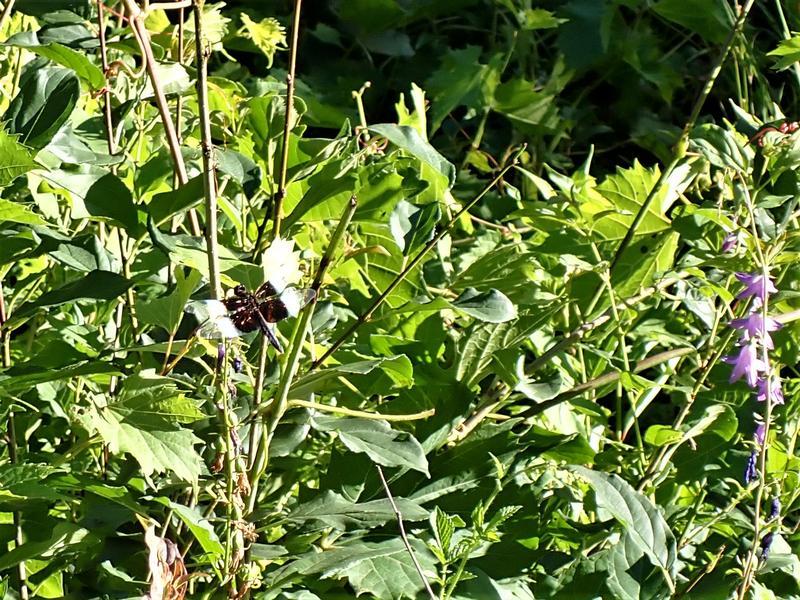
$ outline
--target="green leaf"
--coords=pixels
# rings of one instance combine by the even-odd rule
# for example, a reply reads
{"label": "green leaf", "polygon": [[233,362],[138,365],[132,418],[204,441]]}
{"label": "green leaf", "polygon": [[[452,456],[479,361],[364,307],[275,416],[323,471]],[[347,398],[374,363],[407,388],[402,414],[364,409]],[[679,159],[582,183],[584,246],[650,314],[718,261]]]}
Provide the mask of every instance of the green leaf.
{"label": "green leaf", "polygon": [[175,269],[176,289],[171,293],[164,297],[137,304],[137,315],[143,322],[161,327],[169,332],[174,332],[182,319],[184,307],[200,281],[201,277],[199,271],[191,270],[188,275],[184,275],[184,269]]}
{"label": "green leaf", "polygon": [[0,223],[5,222],[23,223],[29,225],[44,225],[45,221],[38,215],[31,211],[23,205],[4,199],[0,199]]}
{"label": "green leaf", "polygon": [[384,372],[397,387],[410,387],[414,383],[412,366],[407,356],[392,356],[378,359],[352,362],[320,370],[303,376],[297,379],[290,390],[291,397],[298,398],[303,398],[312,393],[317,393],[325,391],[336,385],[336,381],[341,377],[351,381],[361,376],[373,375],[375,371]]}
{"label": "green leaf", "polygon": [[653,565],[660,568],[665,578],[672,581],[676,571],[676,545],[675,538],[658,507],[648,498],[635,490],[625,481],[616,475],[595,471],[579,466],[574,466],[570,468],[587,481],[595,492],[597,506],[612,516],[623,526],[633,545],[649,558]]}
{"label": "green leaf", "polygon": [[723,169],[730,168],[742,173],[746,173],[755,155],[752,147],[735,132],[730,130],[724,129],[714,124],[708,123],[695,127],[692,131],[690,139],[690,148],[700,153],[714,166]]}
{"label": "green leaf", "polygon": [[123,402],[105,405],[98,399],[77,416],[90,432],[99,434],[112,453],[129,453],[139,464],[145,476],[170,471],[183,481],[196,484],[201,471],[201,458],[193,447],[202,442],[190,430],[174,426],[157,414],[141,414],[133,410]]}
{"label": "green leaf", "polygon": [[560,118],[558,110],[558,105],[553,94],[537,91],[535,83],[522,79],[513,79],[496,86],[493,109],[517,124],[532,126],[534,131],[544,133],[553,133],[560,125]]}
{"label": "green leaf", "polygon": [[674,443],[680,440],[683,436],[682,432],[665,425],[652,425],[646,431],[644,439],[648,444],[658,447]]}
{"label": "green leaf", "polygon": [[264,54],[267,58],[267,68],[271,67],[274,55],[279,50],[286,50],[286,45],[285,30],[275,18],[269,17],[257,22],[253,21],[246,13],[240,13],[240,17],[244,26],[244,30],[246,35]]}
{"label": "green leaf", "polygon": [[428,464],[423,448],[416,439],[410,434],[393,430],[388,422],[382,420],[330,417],[318,415],[312,418],[311,424],[314,429],[325,432],[336,432],[340,441],[351,451],[366,454],[375,462],[385,467],[401,467],[413,469],[428,475]]}
{"label": "green leaf", "polygon": [[[356,503],[350,502],[338,493],[329,490],[310,501],[300,505],[285,518],[289,521],[300,523],[317,522],[323,527],[332,527],[344,530],[350,525],[354,525],[360,528],[370,528],[379,526],[395,519],[396,515],[388,499]],[[393,498],[405,521],[420,521],[428,518],[429,512],[413,501],[403,498]]]}
{"label": "green leaf", "polygon": [[[310,575],[319,573],[321,578],[346,578],[355,591],[356,595],[367,594],[378,600],[390,600],[415,599],[424,588],[419,575],[409,554],[402,541],[397,536],[381,542],[359,542],[336,547],[324,552],[305,555],[289,565],[285,570]],[[430,577],[435,572],[436,564],[433,557],[423,544],[412,538],[410,543],[423,570]],[[284,575],[279,570],[277,576]]]}
{"label": "green leaf", "polygon": [[124,228],[134,236],[139,228],[137,209],[133,202],[132,194],[126,185],[114,174],[108,173],[97,180],[90,186],[83,200],[86,216],[75,210],[73,210],[73,218],[80,218],[87,216],[93,217],[99,220],[108,221]]}
{"label": "green leaf", "polygon": [[776,48],[766,55],[776,57],[775,69],[780,70],[785,70],[800,61],[800,36],[796,35],[788,39],[781,40]]}
{"label": "green leaf", "polygon": [[447,179],[448,189],[452,187],[455,181],[455,166],[448,161],[423,138],[415,128],[408,126],[401,126],[390,124],[377,124],[369,127],[370,131],[384,137],[397,146],[431,167],[438,173]]}
{"label": "green leaf", "polygon": [[193,400],[180,393],[172,380],[143,371],[137,374],[131,375],[126,378],[118,399],[113,405],[114,412],[123,419],[134,419],[140,422],[147,422],[190,423],[207,417]]}
{"label": "green leaf", "polygon": [[[0,188],[6,186],[19,176],[37,167],[29,150],[19,143],[14,135],[12,136],[2,129],[0,129]],[[0,206],[0,219],[2,219],[2,206]]]}
{"label": "green leaf", "polygon": [[213,563],[221,559],[224,555],[225,549],[214,530],[211,524],[197,509],[185,506],[164,497],[158,497],[153,500],[172,510],[175,515],[186,525],[205,553],[204,562]]}
{"label": "green leaf", "polygon": [[169,218],[198,204],[204,198],[203,175],[198,175],[176,189],[170,191],[157,194],[153,197],[147,206],[147,211],[158,226]]}
{"label": "green leaf", "polygon": [[48,306],[57,306],[77,299],[110,300],[120,297],[134,283],[119,274],[107,271],[96,270],[90,272],[84,277],[41,295],[34,301],[23,305],[16,311],[15,316],[21,316],[29,314],[38,308]]}
{"label": "green leaf", "polygon": [[93,538],[88,530],[68,522],[59,522],[54,528],[49,537],[43,541],[30,541],[5,553],[0,559],[0,572],[16,565],[25,560],[51,558],[73,547],[81,548],[87,542]]}
{"label": "green leaf", "polygon": [[678,24],[698,34],[710,42],[717,44],[723,43],[734,25],[734,14],[726,3],[715,0],[661,0],[652,8],[655,12],[666,19]]}
{"label": "green leaf", "polygon": [[101,90],[105,85],[105,78],[101,69],[92,63],[85,54],[63,45],[55,42],[42,44],[35,32],[24,32],[15,35],[7,40],[6,44],[26,49],[52,61],[75,72],[77,76],[86,81],[93,90]]}
{"label": "green leaf", "polygon": [[473,288],[467,288],[457,299],[452,302],[453,307],[468,314],[479,321],[494,323],[503,323],[515,319],[517,315],[516,306],[501,292],[494,289],[484,292],[479,292]]}
{"label": "green leaf", "polygon": [[435,227],[439,220],[441,212],[437,203],[431,203],[421,207],[412,204],[401,199],[394,208],[389,219],[390,229],[395,241],[406,257],[411,255],[433,238]]}
{"label": "green leaf", "polygon": [[32,73],[27,73],[21,82],[19,91],[13,99],[1,120],[6,122],[10,132],[21,136],[20,141],[25,144],[34,148],[42,148],[51,140],[58,130],[69,118],[80,95],[80,82],[72,70],[59,67],[44,67],[35,69]]}
{"label": "green leaf", "polygon": [[[594,222],[594,230],[608,240],[619,240],[624,237],[644,202],[658,179],[660,174],[657,168],[647,169],[636,160],[630,169],[618,168],[616,173],[609,176],[589,194],[591,200],[580,205],[580,209],[588,219]],[[668,207],[663,205],[662,199],[670,194],[666,185],[649,207],[637,229],[637,236],[660,232],[670,227],[670,221],[664,212]],[[600,198],[594,192],[599,193]]]}

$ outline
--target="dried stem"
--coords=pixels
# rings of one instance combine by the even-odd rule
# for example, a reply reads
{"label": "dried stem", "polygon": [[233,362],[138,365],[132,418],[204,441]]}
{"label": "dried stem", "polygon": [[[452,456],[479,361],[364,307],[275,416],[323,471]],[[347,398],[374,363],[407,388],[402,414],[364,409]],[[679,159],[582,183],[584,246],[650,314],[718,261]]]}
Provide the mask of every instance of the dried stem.
{"label": "dried stem", "polygon": [[[139,44],[144,57],[145,67],[154,91],[154,97],[166,135],[169,149],[180,185],[186,184],[189,178],[180,148],[179,142],[169,108],[157,70],[157,65],[150,42],[149,34],[142,20],[142,12],[134,0],[123,0],[128,12],[130,25]],[[201,235],[201,231],[195,210],[190,209],[189,216],[192,233],[197,236]]]}
{"label": "dried stem", "polygon": [[493,180],[474,198],[464,205],[462,209],[445,224],[438,232],[408,263],[405,267],[373,302],[367,310],[359,316],[353,324],[337,339],[323,355],[312,364],[312,370],[317,368],[329,357],[335,352],[364,324],[369,321],[373,314],[383,303],[395,289],[421,261],[424,257],[448,232],[453,225],[491,190],[517,162],[519,157],[524,149],[524,145]]}
{"label": "dried stem", "polygon": [[197,67],[197,83],[196,83],[201,134],[201,140],[203,160],[203,180],[204,186],[206,226],[205,230],[211,295],[212,299],[217,299],[221,297],[217,235],[217,195],[214,151],[211,133],[208,98],[207,93],[207,63],[210,50],[204,46],[202,9],[204,0],[197,0],[194,6],[195,40]]}
{"label": "dried stem", "polygon": [[0,12],[0,31],[4,27],[5,23],[9,17],[15,3],[15,0],[7,0],[3,9],[1,14]]}
{"label": "dried stem", "polygon": [[286,195],[286,186],[288,155],[289,140],[293,117],[296,62],[302,0],[295,0],[292,27],[292,39],[290,48],[289,67],[286,78],[286,116],[284,122],[284,127],[282,143],[281,161],[279,171],[279,185],[274,205],[272,239],[279,237],[282,217],[283,201]]}
{"label": "dried stem", "polygon": [[423,584],[431,600],[436,600],[436,596],[433,591],[429,582],[423,571],[414,551],[408,539],[404,526],[402,514],[396,504],[381,467],[375,464],[383,487],[389,501],[396,516],[401,538],[406,549]]}

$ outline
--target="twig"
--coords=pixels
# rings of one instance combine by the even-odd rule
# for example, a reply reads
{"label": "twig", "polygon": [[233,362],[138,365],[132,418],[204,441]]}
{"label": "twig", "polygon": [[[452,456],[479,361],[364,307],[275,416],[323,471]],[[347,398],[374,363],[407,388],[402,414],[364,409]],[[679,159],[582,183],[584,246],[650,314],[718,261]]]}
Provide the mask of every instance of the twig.
{"label": "twig", "polygon": [[328,405],[310,401],[295,399],[287,402],[287,409],[295,406],[327,412],[342,414],[349,416],[375,420],[384,420],[390,422],[398,422],[418,420],[429,418],[435,414],[435,409],[430,409],[416,413],[406,414],[389,414],[356,410],[343,407]]}
{"label": "twig", "polygon": [[295,0],[292,28],[292,39],[290,48],[289,67],[286,78],[286,116],[284,123],[281,158],[279,173],[279,185],[274,204],[272,238],[279,237],[282,217],[283,201],[286,195],[286,186],[289,139],[292,126],[292,119],[295,83],[296,63],[302,0]]}
{"label": "twig", "polygon": [[[153,90],[156,103],[166,135],[170,153],[180,184],[185,185],[188,181],[188,175],[173,121],[171,117],[166,98],[156,68],[157,64],[153,54],[148,31],[142,21],[142,12],[134,0],[123,0],[129,14],[129,21],[131,28],[143,54],[145,65]],[[201,230],[194,209],[189,209],[189,216],[192,233],[196,236],[201,236]]]}
{"label": "twig", "polygon": [[401,538],[405,547],[411,558],[415,568],[431,600],[436,600],[436,596],[433,591],[427,578],[425,575],[412,547],[411,546],[405,531],[402,514],[396,504],[381,467],[376,464],[376,467],[385,492],[394,512],[396,516]]}
{"label": "twig", "polygon": [[199,116],[201,129],[201,140],[203,160],[203,176],[206,216],[206,226],[205,230],[211,295],[211,299],[217,299],[221,296],[217,235],[217,196],[214,152],[211,132],[207,91],[207,71],[208,53],[204,47],[202,10],[203,6],[203,0],[196,0],[194,7],[195,37],[195,45],[198,77],[196,84]]}
{"label": "twig", "polygon": [[2,13],[0,13],[0,31],[2,29],[10,15],[13,7],[15,3],[15,0],[8,0],[3,8]]}
{"label": "twig", "polygon": [[[11,366],[10,347],[10,333],[2,327],[6,322],[8,318],[6,310],[2,278],[0,278],[0,342],[2,342],[2,358],[0,362],[5,370]],[[18,461],[16,439],[16,431],[14,411],[12,406],[8,413],[7,430],[7,445],[10,463],[15,465]],[[24,600],[29,599],[29,591],[27,585],[26,565],[24,559],[18,563],[18,575],[20,582],[20,597]],[[13,522],[15,529],[15,548],[19,548],[24,543],[20,511],[14,511],[13,516]]]}
{"label": "twig", "polygon": [[356,320],[328,349],[323,355],[312,364],[311,369],[316,369],[329,357],[340,348],[343,343],[359,328],[369,320],[373,314],[382,304],[394,290],[419,263],[422,259],[448,232],[453,225],[491,190],[517,162],[519,157],[526,147],[523,146],[493,180],[474,198],[464,205],[462,209],[445,224],[433,237],[408,263],[405,267],[373,302],[367,310],[359,316]]}
{"label": "twig", "polygon": [[[696,99],[689,117],[678,140],[673,158],[664,170],[639,209],[625,235],[616,250],[608,269],[610,276],[632,241],[638,228],[656,197],[661,191],[677,165],[684,157],[688,146],[689,136],[700,114],[701,110],[712,90],[735,40],[737,35],[741,30],[745,20],[755,0],[749,0],[742,8],[736,21],[730,32],[723,48],[704,86]],[[588,312],[593,311],[603,294],[603,287],[601,283],[589,304]]]}
{"label": "twig", "polygon": [[331,263],[333,254],[342,240],[357,207],[357,201],[354,195],[350,200],[333,234],[316,273],[312,288],[317,293],[298,318],[291,341],[289,353],[283,367],[277,391],[269,408],[269,413],[264,417],[265,423],[259,425],[261,437],[251,464],[251,494],[249,500],[250,512],[254,509],[259,481],[266,469],[268,458],[269,445],[280,420],[288,407],[288,395],[291,384],[298,367],[301,348],[312,318],[319,295],[319,291],[326,272]]}

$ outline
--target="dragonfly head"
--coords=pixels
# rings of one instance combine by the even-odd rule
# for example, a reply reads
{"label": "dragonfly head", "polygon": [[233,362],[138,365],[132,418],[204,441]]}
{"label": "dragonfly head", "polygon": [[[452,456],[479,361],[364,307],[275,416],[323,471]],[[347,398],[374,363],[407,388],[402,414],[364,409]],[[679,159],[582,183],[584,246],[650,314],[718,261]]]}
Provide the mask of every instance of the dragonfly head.
{"label": "dragonfly head", "polygon": [[239,284],[234,287],[234,295],[239,297],[243,297],[247,295],[247,290],[245,286],[241,284]]}

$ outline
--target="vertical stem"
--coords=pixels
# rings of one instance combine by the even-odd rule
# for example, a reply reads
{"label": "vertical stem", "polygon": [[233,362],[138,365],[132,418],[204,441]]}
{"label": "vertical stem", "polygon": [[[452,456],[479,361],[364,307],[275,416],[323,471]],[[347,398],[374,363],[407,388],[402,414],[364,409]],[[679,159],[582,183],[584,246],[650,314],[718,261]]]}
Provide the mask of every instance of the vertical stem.
{"label": "vertical stem", "polygon": [[[4,326],[8,319],[6,311],[2,278],[0,278],[0,342],[2,342],[2,366],[5,370],[11,366],[10,348],[10,334]],[[15,418],[12,405],[9,411],[7,425],[7,443],[10,463],[15,465],[18,461],[17,446],[16,441],[17,437],[16,432]],[[27,585],[27,574],[25,561],[20,561],[17,570],[20,588],[20,597],[24,600],[29,599],[29,591]],[[21,514],[16,510],[13,514],[13,522],[15,529],[15,547],[19,548],[24,541],[21,523]]]}
{"label": "vertical stem", "polygon": [[[656,197],[662,190],[679,161],[684,157],[688,144],[689,136],[699,116],[704,104],[711,92],[738,34],[741,30],[748,14],[753,5],[755,0],[749,0],[742,8],[736,21],[728,36],[722,51],[703,88],[696,99],[689,117],[678,141],[673,159],[666,167],[641,206],[628,230],[619,245],[609,266],[609,277],[633,239],[639,226],[643,220]],[[603,294],[603,286],[601,283],[592,299],[586,312],[588,314],[594,310]]]}
{"label": "vertical stem", "polygon": [[[261,436],[251,464],[251,489],[249,501],[249,512],[254,509],[257,497],[259,482],[265,471],[268,461],[269,446],[275,431],[288,405],[288,396],[292,381],[296,373],[304,338],[309,328],[324,276],[331,263],[334,252],[342,240],[357,207],[357,200],[353,195],[333,234],[323,257],[318,267],[312,287],[316,295],[298,318],[292,337],[288,356],[284,365],[273,404],[268,414],[261,418],[266,422],[260,425]],[[261,342],[266,347],[266,341]]]}
{"label": "vertical stem", "polygon": [[279,238],[284,198],[286,194],[286,184],[289,140],[293,117],[293,100],[295,84],[296,61],[297,53],[300,17],[302,0],[295,0],[292,28],[292,39],[290,48],[289,67],[286,79],[287,88],[286,93],[286,117],[284,123],[281,158],[279,170],[279,185],[274,205],[272,238]]}
{"label": "vertical stem", "polygon": [[[142,11],[134,0],[123,0],[129,14],[130,26],[141,47],[147,72],[153,88],[154,97],[166,135],[170,153],[180,184],[184,186],[188,181],[188,176],[174,125],[163,89],[156,69],[157,65],[150,42],[149,34],[142,21]],[[196,213],[192,208],[189,212],[190,224],[194,235],[199,236],[201,232]]]}
{"label": "vertical stem", "polygon": [[0,15],[0,31],[4,27],[6,21],[9,17],[15,3],[15,0],[7,0],[7,1]]}
{"label": "vertical stem", "polygon": [[207,63],[210,50],[205,48],[203,36],[203,20],[202,16],[203,0],[196,0],[194,6],[195,37],[197,68],[197,92],[203,160],[203,176],[206,218],[206,226],[205,230],[211,294],[212,299],[218,299],[221,295],[217,238],[217,196],[214,153],[211,133],[207,92]]}

